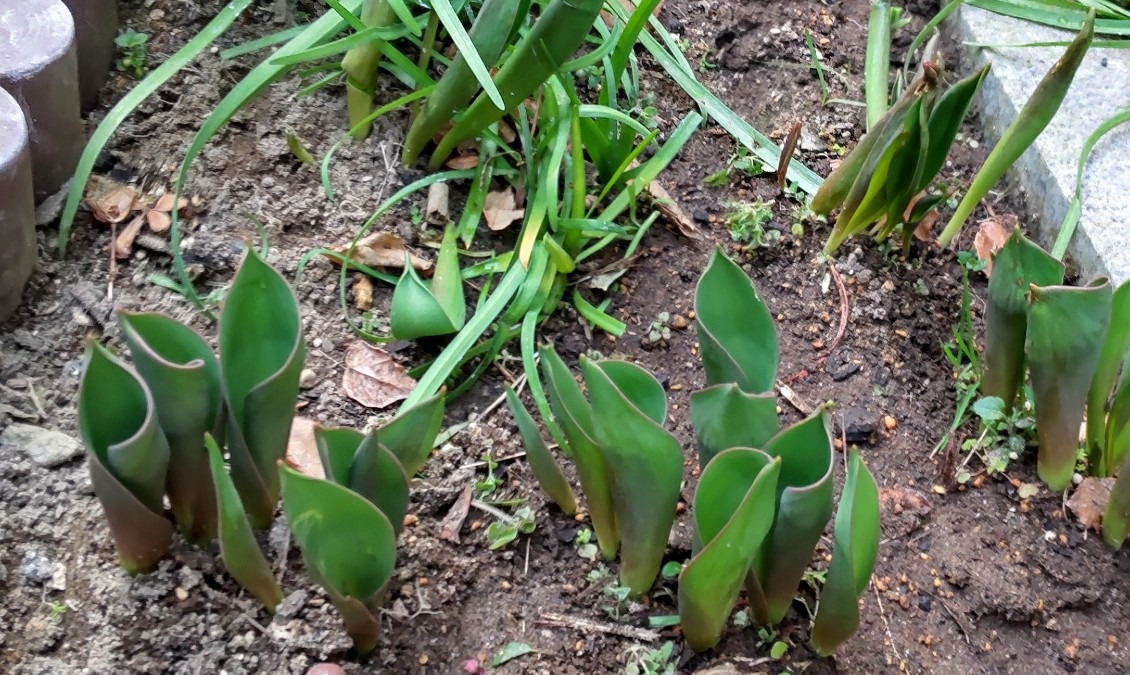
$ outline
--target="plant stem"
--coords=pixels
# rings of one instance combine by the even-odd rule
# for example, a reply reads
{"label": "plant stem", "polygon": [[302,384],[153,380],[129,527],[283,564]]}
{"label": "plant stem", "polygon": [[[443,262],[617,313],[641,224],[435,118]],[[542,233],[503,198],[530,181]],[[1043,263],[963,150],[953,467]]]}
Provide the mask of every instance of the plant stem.
{"label": "plant stem", "polygon": [[[342,70],[347,74],[347,103],[349,114],[351,134],[355,140],[363,140],[368,137],[371,131],[371,123],[360,124],[370,114],[380,58],[380,54],[375,40],[352,48],[342,59]],[[386,0],[366,0],[362,10],[361,21],[367,28],[378,27],[388,27],[396,23],[397,17]]]}
{"label": "plant stem", "polygon": [[869,19],[867,44],[865,60],[865,93],[868,129],[883,116],[888,107],[888,89],[890,58],[890,9],[888,0],[872,0],[871,14]]}

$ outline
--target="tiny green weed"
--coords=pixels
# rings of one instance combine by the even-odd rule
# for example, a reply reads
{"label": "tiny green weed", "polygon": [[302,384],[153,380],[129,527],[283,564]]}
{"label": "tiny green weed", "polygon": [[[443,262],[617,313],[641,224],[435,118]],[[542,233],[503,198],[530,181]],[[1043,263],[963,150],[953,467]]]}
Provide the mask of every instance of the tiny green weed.
{"label": "tiny green weed", "polygon": [[148,39],[148,34],[138,32],[131,28],[128,28],[116,37],[115,43],[118,48],[120,55],[116,62],[118,70],[132,74],[136,78],[141,78],[145,73],[147,65],[147,53],[146,46]]}

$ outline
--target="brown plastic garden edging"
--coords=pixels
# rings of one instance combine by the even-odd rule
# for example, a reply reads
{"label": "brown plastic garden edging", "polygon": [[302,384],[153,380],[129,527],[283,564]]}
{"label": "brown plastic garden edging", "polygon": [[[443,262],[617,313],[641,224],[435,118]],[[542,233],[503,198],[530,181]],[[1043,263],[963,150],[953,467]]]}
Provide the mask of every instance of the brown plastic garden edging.
{"label": "brown plastic garden edging", "polygon": [[117,0],[0,0],[0,321],[6,320],[19,304],[20,297],[36,262],[34,205],[57,192],[72,175],[86,140],[81,119],[82,109],[92,107],[108,75],[114,52],[114,38],[117,28]]}

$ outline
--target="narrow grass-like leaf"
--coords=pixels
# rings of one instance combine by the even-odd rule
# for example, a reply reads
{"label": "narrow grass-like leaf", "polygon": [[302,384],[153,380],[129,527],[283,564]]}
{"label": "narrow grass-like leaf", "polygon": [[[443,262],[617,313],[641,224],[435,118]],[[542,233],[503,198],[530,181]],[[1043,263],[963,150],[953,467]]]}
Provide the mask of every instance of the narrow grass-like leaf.
{"label": "narrow grass-like leaf", "polygon": [[[617,385],[606,369],[610,362],[595,362],[582,357],[581,367],[591,397],[594,431],[612,477],[612,492],[617,526],[621,539],[620,583],[630,589],[631,597],[638,597],[648,592],[658,574],[675,514],[682,477],[682,452],[677,440],[637,406]],[[663,391],[657,381],[653,385]]]}
{"label": "narrow grass-like leaf", "polygon": [[[482,87],[484,95],[501,111],[506,111],[506,103],[492,79],[478,48],[462,25],[449,0],[431,0],[431,7],[437,16],[458,50],[460,56],[477,83]],[[511,24],[501,20],[491,27],[501,38],[504,45],[506,36],[510,33]]]}
{"label": "narrow grass-like leaf", "polygon": [[253,526],[261,529],[270,525],[278,499],[278,474],[275,465],[284,455],[297,400],[299,375],[304,364],[305,348],[297,300],[292,290],[279,273],[266,263],[255,249],[248,247],[244,259],[233,281],[222,310],[219,340],[221,376],[229,408],[228,435],[232,469],[231,474]]}
{"label": "narrow grass-like leaf", "polygon": [[218,530],[221,557],[227,570],[236,581],[265,605],[269,612],[273,612],[283,596],[269,564],[256,541],[235,485],[225,469],[220,450],[211,434],[205,434],[205,439],[211,472],[210,479],[215,486],[215,508],[219,515]]}
{"label": "narrow grass-like leaf", "polygon": [[859,623],[859,598],[866,589],[873,571],[879,548],[880,528],[879,494],[876,482],[864,464],[857,450],[853,449],[850,455],[846,477],[835,520],[833,556],[819,600],[819,605],[813,623],[811,640],[817,652],[824,657],[830,655],[857,630]]}
{"label": "narrow grass-like leaf", "polygon": [[[1088,8],[1081,2],[1076,3],[1044,0],[965,0],[969,5],[1004,15],[1065,30],[1078,31],[1088,22]],[[1130,37],[1130,23],[1124,19],[1100,18],[1094,21],[1096,34],[1123,37]]]}
{"label": "narrow grass-like leaf", "polygon": [[507,400],[522,438],[526,453],[527,460],[539,484],[546,493],[565,513],[571,515],[576,512],[576,502],[574,494],[563,473],[539,432],[536,422],[523,405],[517,395],[511,388],[506,387]]}
{"label": "narrow grass-like leaf", "polygon": [[782,461],[755,449],[736,447],[721,452],[703,472],[694,497],[695,537],[701,547],[680,573],[678,592],[679,614],[684,635],[692,650],[702,651],[712,648],[718,641],[732,610],[747,570],[752,565],[758,549],[773,525],[777,482]]}
{"label": "narrow grass-like leaf", "polygon": [[1059,109],[1094,36],[1095,12],[1091,9],[1079,34],[1041,81],[973,178],[969,188],[937,241],[939,247],[946,248],[961,230],[966,220],[987,193],[1048,125]]}
{"label": "narrow grass-like leaf", "polygon": [[617,337],[622,336],[627,327],[623,322],[601,310],[584,299],[579,292],[574,291],[573,302],[578,312],[584,319],[597,328]]}
{"label": "narrow grass-like leaf", "polygon": [[1089,387],[1095,374],[1110,322],[1113,290],[1108,280],[1100,279],[1085,287],[1030,287],[1025,353],[1028,357],[1036,415],[1036,426],[1039,445],[1038,475],[1053,491],[1060,492],[1071,484]]}
{"label": "narrow grass-like leaf", "polygon": [[78,411],[80,431],[85,444],[94,491],[102,506],[123,568],[131,574],[152,570],[171,544],[173,526],[163,513],[162,500],[169,457],[168,445],[160,430],[151,393],[143,381],[103,347],[92,340],[88,346],[79,395]]}
{"label": "narrow grass-like leaf", "polygon": [[889,80],[891,33],[891,14],[889,0],[872,0],[868,25],[865,58],[865,93],[868,130],[886,113],[889,103]]}
{"label": "narrow grass-like leaf", "polygon": [[198,333],[169,317],[154,313],[134,313],[120,312],[119,318],[137,370],[151,390],[159,422],[169,444],[170,454],[166,485],[172,512],[181,531],[191,541],[202,545],[215,537],[217,515],[215,498],[204,440],[204,433],[220,434],[223,427],[221,416],[223,400],[218,364],[211,348]]}
{"label": "narrow grass-like leaf", "polygon": [[1017,228],[995,257],[993,270],[989,282],[985,320],[985,340],[982,361],[984,370],[981,385],[982,395],[1000,398],[1008,408],[1012,406],[1024,378],[1025,366],[1024,349],[1027,326],[1027,294],[1030,286],[1053,286],[1063,282],[1065,266],[1026,238]]}

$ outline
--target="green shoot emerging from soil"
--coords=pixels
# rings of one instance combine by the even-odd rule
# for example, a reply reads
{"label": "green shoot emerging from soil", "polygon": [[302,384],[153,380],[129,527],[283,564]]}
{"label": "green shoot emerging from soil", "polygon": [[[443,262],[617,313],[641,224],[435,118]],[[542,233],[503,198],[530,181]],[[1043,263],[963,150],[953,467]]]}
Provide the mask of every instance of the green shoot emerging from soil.
{"label": "green shoot emerging from soil", "polygon": [[147,51],[146,46],[148,39],[148,34],[140,33],[131,28],[127,28],[114,39],[120,55],[115,63],[118,70],[129,73],[136,78],[141,78],[145,73],[147,66]]}

